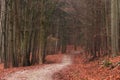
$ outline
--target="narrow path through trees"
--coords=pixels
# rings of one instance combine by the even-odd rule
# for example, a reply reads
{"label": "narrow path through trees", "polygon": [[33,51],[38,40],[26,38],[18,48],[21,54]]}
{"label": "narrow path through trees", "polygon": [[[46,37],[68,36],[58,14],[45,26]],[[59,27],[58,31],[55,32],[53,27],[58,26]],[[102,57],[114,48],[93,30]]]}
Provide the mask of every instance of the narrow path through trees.
{"label": "narrow path through trees", "polygon": [[53,80],[52,77],[53,74],[58,71],[66,67],[71,64],[72,64],[72,61],[71,56],[67,55],[64,55],[64,56],[61,63],[57,64],[53,64],[47,65],[41,68],[37,69],[27,70],[23,71],[19,71],[8,75],[3,78],[2,80]]}

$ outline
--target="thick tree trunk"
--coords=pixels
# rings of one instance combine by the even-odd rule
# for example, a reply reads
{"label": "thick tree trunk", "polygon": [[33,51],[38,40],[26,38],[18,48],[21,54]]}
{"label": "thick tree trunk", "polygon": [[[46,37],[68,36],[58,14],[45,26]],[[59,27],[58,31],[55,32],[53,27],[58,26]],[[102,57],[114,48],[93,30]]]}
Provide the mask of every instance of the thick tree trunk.
{"label": "thick tree trunk", "polygon": [[114,54],[118,54],[119,50],[119,40],[118,42],[119,38],[119,25],[118,12],[118,8],[119,10],[118,5],[118,0],[111,0],[111,38],[112,52]]}

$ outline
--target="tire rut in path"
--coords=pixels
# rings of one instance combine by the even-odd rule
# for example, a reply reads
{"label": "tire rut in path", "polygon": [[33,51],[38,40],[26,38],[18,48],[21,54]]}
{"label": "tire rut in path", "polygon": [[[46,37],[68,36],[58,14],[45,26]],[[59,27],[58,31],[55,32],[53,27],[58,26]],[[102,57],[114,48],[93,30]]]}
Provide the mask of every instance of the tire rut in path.
{"label": "tire rut in path", "polygon": [[57,64],[53,64],[47,65],[42,68],[30,70],[20,71],[18,71],[14,73],[8,75],[3,78],[2,80],[53,80],[52,77],[55,72],[57,72],[62,69],[66,67],[71,64],[72,64],[72,60],[70,55],[64,55],[64,56],[61,63]]}

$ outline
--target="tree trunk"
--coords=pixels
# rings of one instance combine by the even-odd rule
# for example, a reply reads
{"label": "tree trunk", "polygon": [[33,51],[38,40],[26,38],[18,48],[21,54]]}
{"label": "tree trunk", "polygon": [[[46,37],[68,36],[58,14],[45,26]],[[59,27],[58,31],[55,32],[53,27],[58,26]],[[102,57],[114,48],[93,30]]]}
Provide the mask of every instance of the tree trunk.
{"label": "tree trunk", "polygon": [[118,8],[119,10],[118,5],[118,0],[111,0],[111,39],[112,53],[114,54],[118,54],[119,50],[119,40],[118,42],[119,38],[118,39],[119,36],[119,25],[118,21],[119,23],[118,16]]}

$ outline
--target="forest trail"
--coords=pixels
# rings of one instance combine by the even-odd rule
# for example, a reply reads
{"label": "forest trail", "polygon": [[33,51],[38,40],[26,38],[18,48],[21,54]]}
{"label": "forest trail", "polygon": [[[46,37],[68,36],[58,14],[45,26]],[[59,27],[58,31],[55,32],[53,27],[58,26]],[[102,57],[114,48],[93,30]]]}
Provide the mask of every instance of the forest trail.
{"label": "forest trail", "polygon": [[72,59],[70,55],[64,55],[61,63],[55,64],[53,64],[47,65],[41,68],[37,69],[28,70],[20,71],[10,74],[4,77],[2,80],[53,80],[52,77],[55,72],[57,72],[62,69],[66,67],[71,64],[72,64]]}

